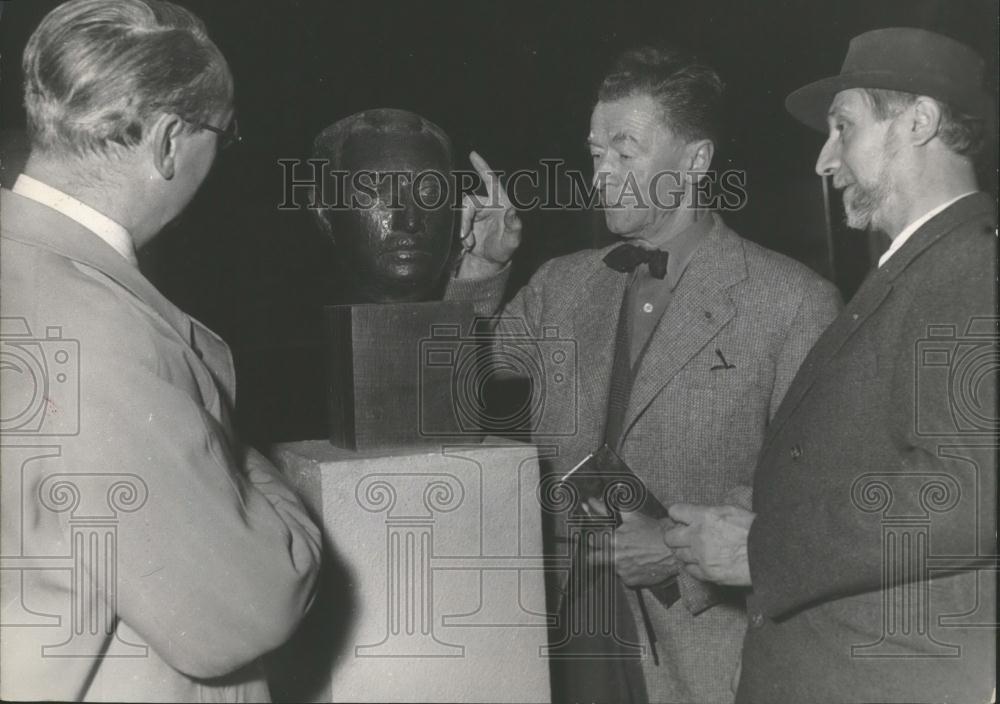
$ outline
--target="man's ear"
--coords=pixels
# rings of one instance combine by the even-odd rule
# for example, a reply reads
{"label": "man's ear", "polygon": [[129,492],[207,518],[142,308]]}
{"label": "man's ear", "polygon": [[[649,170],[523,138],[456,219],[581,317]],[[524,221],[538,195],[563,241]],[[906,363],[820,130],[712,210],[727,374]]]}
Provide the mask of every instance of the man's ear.
{"label": "man's ear", "polygon": [[714,145],[712,141],[708,139],[704,139],[689,143],[685,148],[687,160],[688,171],[693,173],[689,176],[692,182],[698,180],[702,174],[708,170],[711,164],[714,154]]}
{"label": "man's ear", "polygon": [[909,136],[911,141],[914,145],[923,146],[938,134],[941,120],[941,108],[937,100],[924,96],[919,96],[911,107],[912,113],[912,121],[910,125]]}
{"label": "man's ear", "polygon": [[176,170],[177,146],[177,137],[182,133],[184,126],[184,121],[176,115],[164,114],[158,118],[151,129],[149,143],[152,154],[154,166],[161,177],[165,180],[170,180],[174,177]]}

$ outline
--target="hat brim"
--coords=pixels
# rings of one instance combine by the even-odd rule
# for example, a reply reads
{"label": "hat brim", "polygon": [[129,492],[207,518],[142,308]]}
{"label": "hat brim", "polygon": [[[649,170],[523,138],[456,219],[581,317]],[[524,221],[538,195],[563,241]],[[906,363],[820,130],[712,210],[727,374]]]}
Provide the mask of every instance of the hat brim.
{"label": "hat brim", "polygon": [[827,115],[835,95],[844,90],[859,88],[897,90],[931,97],[950,104],[967,113],[983,116],[988,99],[984,92],[972,98],[956,95],[955,86],[946,77],[912,76],[886,71],[848,73],[821,79],[793,91],[785,100],[785,107],[792,116],[809,127],[821,132],[827,132]]}

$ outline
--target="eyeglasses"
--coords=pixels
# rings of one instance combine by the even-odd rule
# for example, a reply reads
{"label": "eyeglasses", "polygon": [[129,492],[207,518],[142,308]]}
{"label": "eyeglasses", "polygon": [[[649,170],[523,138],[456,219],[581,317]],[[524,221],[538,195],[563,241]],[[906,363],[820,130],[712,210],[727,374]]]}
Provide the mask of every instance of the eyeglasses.
{"label": "eyeglasses", "polygon": [[193,122],[191,123],[199,128],[211,131],[218,135],[218,150],[221,151],[226,149],[235,144],[242,143],[243,139],[239,133],[238,120],[234,117],[226,128],[222,129],[206,123],[200,122]]}

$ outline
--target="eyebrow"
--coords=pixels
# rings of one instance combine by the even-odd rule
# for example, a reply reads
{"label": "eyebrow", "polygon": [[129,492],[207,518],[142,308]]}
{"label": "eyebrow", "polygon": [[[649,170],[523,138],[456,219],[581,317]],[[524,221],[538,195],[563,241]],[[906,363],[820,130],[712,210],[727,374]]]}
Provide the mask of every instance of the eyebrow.
{"label": "eyebrow", "polygon": [[842,118],[840,119],[852,119],[852,114],[850,110],[838,105],[839,106],[832,106],[827,113],[827,117],[830,119]]}
{"label": "eyebrow", "polygon": [[613,144],[619,144],[623,142],[630,142],[638,146],[639,146],[639,141],[632,135],[625,132],[618,132],[612,137],[611,142]]}

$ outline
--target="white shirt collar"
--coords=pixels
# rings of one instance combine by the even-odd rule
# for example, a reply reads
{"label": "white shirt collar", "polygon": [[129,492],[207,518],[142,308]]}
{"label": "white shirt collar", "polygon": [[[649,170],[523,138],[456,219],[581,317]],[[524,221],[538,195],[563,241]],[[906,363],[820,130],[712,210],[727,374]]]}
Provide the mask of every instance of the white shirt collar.
{"label": "white shirt collar", "polygon": [[959,200],[975,192],[971,191],[960,195],[936,207],[928,212],[906,227],[897,237],[893,239],[889,248],[880,258],[878,263],[878,267],[883,266],[888,259],[923,225],[932,218]]}
{"label": "white shirt collar", "polygon": [[73,197],[55,188],[24,174],[20,174],[12,188],[13,192],[42,204],[70,218],[89,230],[102,239],[133,265],[137,265],[133,241],[128,231],[121,225],[105,215]]}

